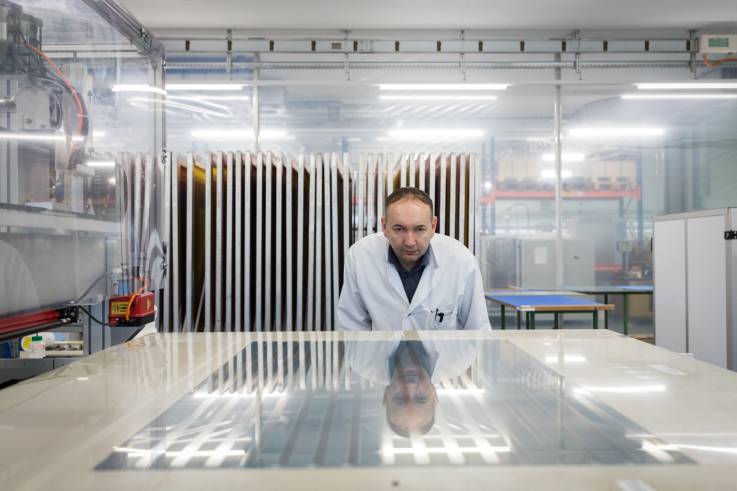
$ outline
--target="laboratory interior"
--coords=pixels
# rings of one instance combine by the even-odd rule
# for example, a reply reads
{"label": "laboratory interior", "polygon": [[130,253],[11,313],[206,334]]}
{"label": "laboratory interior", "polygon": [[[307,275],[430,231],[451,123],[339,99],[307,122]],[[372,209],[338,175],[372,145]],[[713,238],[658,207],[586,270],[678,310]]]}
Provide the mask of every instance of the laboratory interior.
{"label": "laboratory interior", "polygon": [[737,490],[737,6],[733,0],[507,1],[375,0],[0,0],[0,490],[125,490],[279,489],[352,490]]}

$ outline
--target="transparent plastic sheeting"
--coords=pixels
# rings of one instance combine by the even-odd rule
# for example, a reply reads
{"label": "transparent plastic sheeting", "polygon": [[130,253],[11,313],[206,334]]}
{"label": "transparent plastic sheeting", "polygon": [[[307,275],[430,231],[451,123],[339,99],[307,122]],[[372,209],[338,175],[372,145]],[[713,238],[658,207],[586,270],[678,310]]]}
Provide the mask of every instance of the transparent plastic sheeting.
{"label": "transparent plastic sheeting", "polygon": [[98,218],[92,215],[45,211],[31,206],[1,209],[3,223],[15,226],[0,227],[0,316],[73,304],[96,304],[102,300],[101,293],[107,291],[110,295],[131,293],[142,289],[157,290],[163,287],[164,263],[164,249],[159,228],[165,221],[164,167],[156,156],[123,154],[110,161],[108,173],[115,182],[100,200],[101,208],[109,213],[110,217]]}
{"label": "transparent plastic sheeting", "polygon": [[97,466],[97,470],[344,467],[433,465],[438,466],[633,465],[688,464],[692,461],[592,395],[505,340],[465,341],[366,341],[356,342],[304,340],[304,333],[289,333],[276,342],[255,342],[225,363],[148,425],[112,449],[110,455]]}
{"label": "transparent plastic sheeting", "polygon": [[7,47],[0,56],[0,317],[77,304],[97,304],[106,295],[162,283],[146,277],[160,245],[158,230],[163,202],[157,194],[163,187],[163,172],[157,156],[163,128],[153,99],[157,77],[161,76],[161,65],[132,46],[113,23],[114,16],[105,19],[82,0],[31,0],[0,1],[0,13],[0,44]]}
{"label": "transparent plastic sheeting", "polygon": [[169,182],[171,201],[170,282],[165,301],[164,324],[168,330],[199,331],[333,331],[335,326],[337,304],[343,279],[344,258],[349,247],[360,238],[380,231],[385,197],[399,187],[412,186],[425,190],[433,199],[439,220],[438,232],[456,238],[474,252],[478,249],[478,223],[479,167],[477,156],[469,154],[360,154],[357,159],[348,154],[316,154],[292,156],[281,153],[215,152],[203,158],[193,154],[173,157]]}

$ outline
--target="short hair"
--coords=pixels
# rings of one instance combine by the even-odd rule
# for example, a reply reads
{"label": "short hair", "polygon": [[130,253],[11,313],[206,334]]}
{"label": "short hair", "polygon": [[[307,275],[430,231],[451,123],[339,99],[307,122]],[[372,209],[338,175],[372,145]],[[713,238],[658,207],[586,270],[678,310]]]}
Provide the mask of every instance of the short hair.
{"label": "short hair", "polygon": [[425,191],[412,187],[403,187],[394,191],[388,196],[385,199],[385,211],[389,209],[390,205],[405,199],[409,199],[422,202],[430,207],[431,213],[434,217],[434,207],[433,202],[429,195]]}

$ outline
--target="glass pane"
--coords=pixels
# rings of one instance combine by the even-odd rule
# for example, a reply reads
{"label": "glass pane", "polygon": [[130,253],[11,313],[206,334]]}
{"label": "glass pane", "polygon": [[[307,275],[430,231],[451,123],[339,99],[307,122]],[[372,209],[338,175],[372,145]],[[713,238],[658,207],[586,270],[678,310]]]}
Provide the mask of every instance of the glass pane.
{"label": "glass pane", "polygon": [[149,424],[113,449],[96,470],[116,470],[232,468],[444,466],[633,465],[687,464],[693,462],[675,447],[669,447],[648,432],[598,399],[592,392],[569,381],[506,340],[462,341],[427,340],[419,341],[394,341],[252,343]]}
{"label": "glass pane", "polygon": [[[737,103],[729,93],[711,91],[708,96],[678,91],[638,91],[631,86],[575,86],[563,88],[563,181],[564,185],[563,228],[567,286],[652,285],[652,258],[651,254],[652,220],[656,215],[735,205],[733,197],[737,186],[737,138],[731,129],[737,115]],[[652,336],[652,301],[648,294],[629,297],[629,333]],[[609,327],[624,330],[624,299],[618,295],[608,299],[617,306]],[[593,264],[594,281],[579,276],[583,264]]]}

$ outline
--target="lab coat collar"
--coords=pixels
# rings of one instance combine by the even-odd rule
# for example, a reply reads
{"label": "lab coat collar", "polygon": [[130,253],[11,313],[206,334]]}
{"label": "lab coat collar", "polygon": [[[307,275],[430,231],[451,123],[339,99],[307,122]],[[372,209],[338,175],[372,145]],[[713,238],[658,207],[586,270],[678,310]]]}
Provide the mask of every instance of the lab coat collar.
{"label": "lab coat collar", "polygon": [[386,276],[396,295],[408,303],[409,311],[412,311],[426,299],[436,286],[439,280],[439,275],[435,274],[435,270],[439,269],[439,264],[436,252],[432,244],[432,240],[426,252],[427,261],[427,265],[422,275],[416,291],[413,297],[412,302],[408,302],[407,296],[405,292],[398,272],[395,267],[389,260],[389,241],[385,237],[385,260]]}

